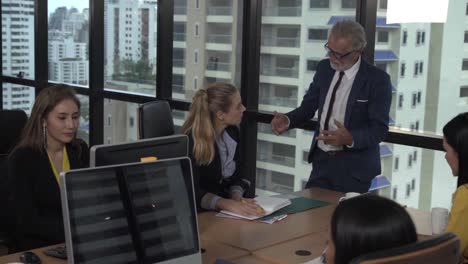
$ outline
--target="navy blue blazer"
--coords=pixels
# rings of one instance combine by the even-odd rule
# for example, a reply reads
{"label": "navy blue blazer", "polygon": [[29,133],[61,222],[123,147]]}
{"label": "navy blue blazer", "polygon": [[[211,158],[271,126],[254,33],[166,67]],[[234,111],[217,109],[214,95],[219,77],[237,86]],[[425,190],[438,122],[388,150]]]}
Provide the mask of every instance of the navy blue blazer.
{"label": "navy blue blazer", "polygon": [[[374,177],[381,173],[381,167],[379,149],[379,144],[386,137],[388,130],[389,116],[392,94],[392,87],[389,75],[361,58],[361,63],[350,92],[346,108],[344,126],[349,130],[353,137],[354,143],[353,148],[344,147],[344,151],[346,168],[342,168],[355,177],[363,181],[369,181]],[[319,122],[327,94],[335,72],[331,67],[329,59],[325,59],[318,64],[314,78],[300,106],[287,114],[290,120],[290,128],[293,128],[313,118],[317,110]],[[316,143],[316,137],[320,128],[317,126],[309,153],[309,164],[312,160]]]}
{"label": "navy blue blazer", "polygon": [[189,138],[189,155],[192,164],[194,184],[197,207],[197,211],[204,211],[201,207],[201,200],[206,193],[211,193],[224,198],[230,198],[229,188],[232,186],[240,186],[247,192],[250,187],[250,181],[240,173],[241,163],[241,158],[239,153],[240,132],[238,126],[228,126],[225,130],[233,140],[234,139],[238,144],[235,151],[234,160],[236,163],[236,169],[232,176],[223,180],[221,160],[218,148],[215,142],[215,153],[213,161],[207,165],[198,165],[193,154],[194,140],[191,133],[188,134]]}

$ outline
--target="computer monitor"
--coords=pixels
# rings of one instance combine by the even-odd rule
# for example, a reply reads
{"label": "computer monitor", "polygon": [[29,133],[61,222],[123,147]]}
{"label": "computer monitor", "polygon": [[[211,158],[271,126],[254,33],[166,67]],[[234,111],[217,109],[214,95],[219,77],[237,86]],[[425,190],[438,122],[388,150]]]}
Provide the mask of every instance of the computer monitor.
{"label": "computer monitor", "polygon": [[178,263],[201,263],[200,247],[190,160],[186,158],[181,158],[139,163],[124,164],[75,170],[62,173],[60,179],[62,206],[64,218],[68,263],[158,263],[171,264]]}
{"label": "computer monitor", "polygon": [[111,165],[136,162],[140,162],[141,158],[154,157],[158,159],[164,159],[180,157],[188,157],[188,139],[187,135],[179,134],[181,135],[176,135],[161,137],[139,140],[134,142],[102,145],[95,145],[90,150],[90,167]]}

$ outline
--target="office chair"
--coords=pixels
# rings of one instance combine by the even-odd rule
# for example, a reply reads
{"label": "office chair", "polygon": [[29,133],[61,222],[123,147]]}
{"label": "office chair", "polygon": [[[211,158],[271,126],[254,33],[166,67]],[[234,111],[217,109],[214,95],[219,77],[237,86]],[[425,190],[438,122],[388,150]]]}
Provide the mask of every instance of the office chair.
{"label": "office chair", "polygon": [[[8,183],[8,169],[7,158],[11,151],[18,142],[23,128],[28,118],[25,112],[21,110],[0,110],[0,186],[0,204],[4,205],[8,205],[8,196],[7,192],[9,184]],[[8,230],[7,211],[5,208],[0,211],[0,247],[7,247],[8,241],[6,231]]]}
{"label": "office chair", "polygon": [[0,154],[8,154],[18,141],[20,137],[21,132],[28,118],[26,114],[23,110],[0,110],[0,131],[2,131],[0,134]]}
{"label": "office chair", "polygon": [[460,262],[460,241],[458,237],[452,233],[444,233],[433,238],[421,241],[395,248],[387,249],[362,255],[352,260],[349,264],[423,264],[440,263],[455,264]]}
{"label": "office chair", "polygon": [[174,126],[171,109],[167,101],[158,100],[143,104],[138,107],[138,129],[139,139],[143,139],[163,136],[174,135]]}

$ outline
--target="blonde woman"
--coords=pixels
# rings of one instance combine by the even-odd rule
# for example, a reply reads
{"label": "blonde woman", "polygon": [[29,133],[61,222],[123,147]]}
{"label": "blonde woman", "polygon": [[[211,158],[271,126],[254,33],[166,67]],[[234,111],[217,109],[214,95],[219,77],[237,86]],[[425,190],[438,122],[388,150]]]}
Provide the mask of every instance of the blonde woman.
{"label": "blonde woman", "polygon": [[248,216],[261,216],[262,209],[251,200],[242,198],[250,186],[250,181],[240,174],[239,139],[239,130],[237,126],[240,124],[245,108],[242,104],[240,94],[235,86],[225,83],[214,83],[205,88],[198,90],[194,96],[189,115],[182,128],[183,133],[189,135],[189,149],[192,162],[198,210],[226,210]]}

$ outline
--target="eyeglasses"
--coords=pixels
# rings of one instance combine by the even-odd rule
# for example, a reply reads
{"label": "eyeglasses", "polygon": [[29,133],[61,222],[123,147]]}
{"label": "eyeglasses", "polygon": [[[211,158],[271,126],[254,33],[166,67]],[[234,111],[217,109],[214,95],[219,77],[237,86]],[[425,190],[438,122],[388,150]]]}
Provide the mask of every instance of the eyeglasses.
{"label": "eyeglasses", "polygon": [[333,55],[336,59],[340,60],[348,56],[358,50],[353,50],[344,54],[342,54],[333,50],[329,47],[328,42],[323,46],[329,55]]}

